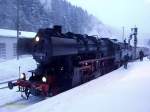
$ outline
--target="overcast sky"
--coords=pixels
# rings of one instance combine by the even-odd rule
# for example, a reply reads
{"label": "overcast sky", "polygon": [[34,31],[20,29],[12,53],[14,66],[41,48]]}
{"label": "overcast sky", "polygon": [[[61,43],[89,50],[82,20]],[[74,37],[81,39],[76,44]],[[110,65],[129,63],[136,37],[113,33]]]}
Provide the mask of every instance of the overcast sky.
{"label": "overcast sky", "polygon": [[79,6],[80,6],[85,9],[90,13],[96,16],[97,17],[104,23],[117,28],[122,28],[122,26],[125,26],[126,29],[130,29],[128,28],[133,27],[136,25],[141,33],[150,33],[150,0],[67,0],[69,1],[73,4]]}

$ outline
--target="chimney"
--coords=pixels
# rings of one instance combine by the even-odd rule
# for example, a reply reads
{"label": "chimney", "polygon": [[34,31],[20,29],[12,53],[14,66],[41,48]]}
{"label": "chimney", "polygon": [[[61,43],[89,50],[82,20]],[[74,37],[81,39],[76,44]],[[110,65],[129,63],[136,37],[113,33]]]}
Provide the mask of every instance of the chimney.
{"label": "chimney", "polygon": [[54,32],[60,33],[61,35],[62,31],[62,26],[58,25],[54,25],[53,28]]}

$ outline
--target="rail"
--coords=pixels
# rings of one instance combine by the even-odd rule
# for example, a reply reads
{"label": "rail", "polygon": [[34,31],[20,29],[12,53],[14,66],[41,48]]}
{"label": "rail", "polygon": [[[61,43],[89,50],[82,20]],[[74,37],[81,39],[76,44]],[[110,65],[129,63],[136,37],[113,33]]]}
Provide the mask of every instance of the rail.
{"label": "rail", "polygon": [[10,81],[16,81],[18,79],[12,79],[12,80],[1,82],[0,81],[0,85],[3,84],[5,84],[9,82]]}
{"label": "rail", "polygon": [[7,87],[9,86],[5,84],[9,84],[7,83],[11,81],[12,82],[17,80],[18,79],[14,79],[12,80],[1,82],[0,83],[0,90],[3,89],[9,88]]}
{"label": "rail", "polygon": [[3,86],[5,87],[0,87],[0,90],[8,88],[8,86]]}

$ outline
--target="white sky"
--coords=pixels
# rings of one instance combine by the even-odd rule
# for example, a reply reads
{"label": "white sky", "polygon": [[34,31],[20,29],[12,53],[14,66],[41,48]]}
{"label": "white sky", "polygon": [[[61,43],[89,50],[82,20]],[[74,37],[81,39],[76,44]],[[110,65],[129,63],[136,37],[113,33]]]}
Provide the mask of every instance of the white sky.
{"label": "white sky", "polygon": [[140,33],[150,33],[150,0],[66,0],[69,1],[75,5],[80,6],[84,9],[85,9],[90,13],[94,15],[99,18],[102,22],[111,26],[116,27],[121,29],[123,25],[127,29],[128,29],[135,26],[136,25],[139,29]]}

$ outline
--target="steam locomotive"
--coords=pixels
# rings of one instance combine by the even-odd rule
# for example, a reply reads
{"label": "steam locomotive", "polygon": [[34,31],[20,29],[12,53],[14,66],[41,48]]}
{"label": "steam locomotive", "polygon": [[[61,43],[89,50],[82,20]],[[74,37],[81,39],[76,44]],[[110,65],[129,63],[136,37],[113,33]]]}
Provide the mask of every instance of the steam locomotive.
{"label": "steam locomotive", "polygon": [[30,94],[37,96],[53,96],[67,90],[96,78],[122,66],[123,49],[127,49],[124,47],[124,43],[118,43],[115,39],[103,38],[99,38],[92,36],[77,34],[70,32],[66,33],[62,33],[61,26],[54,26],[53,28],[39,29],[36,36],[32,39],[26,38],[20,38],[18,41],[18,54],[21,55],[27,54],[31,54],[37,63],[37,69],[29,71],[31,73],[31,77],[28,79],[26,79],[26,74],[24,73],[21,74],[19,79],[15,82],[8,82],[8,87],[12,90],[14,86],[18,86],[20,92],[24,92],[27,98],[28,98]]}

